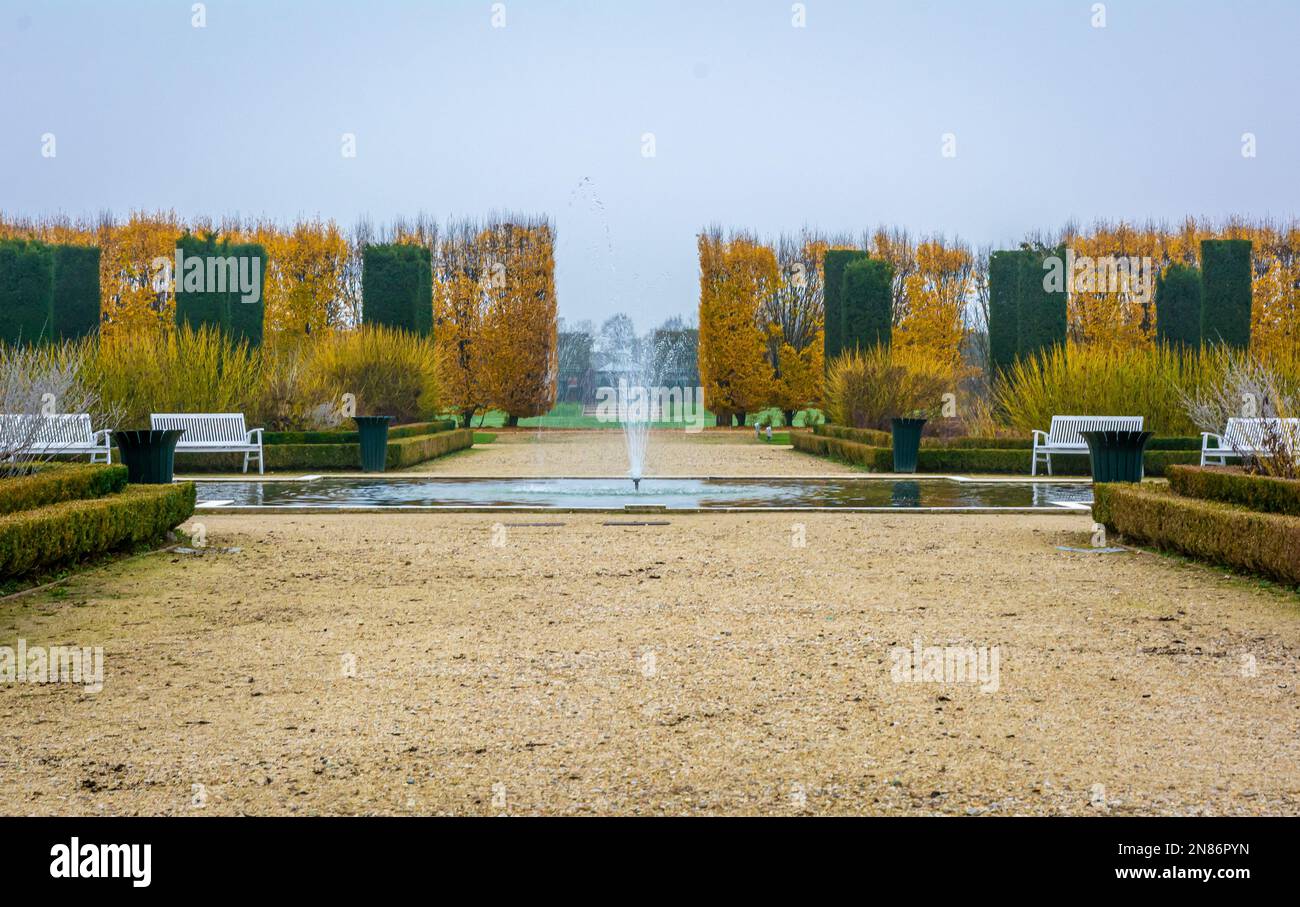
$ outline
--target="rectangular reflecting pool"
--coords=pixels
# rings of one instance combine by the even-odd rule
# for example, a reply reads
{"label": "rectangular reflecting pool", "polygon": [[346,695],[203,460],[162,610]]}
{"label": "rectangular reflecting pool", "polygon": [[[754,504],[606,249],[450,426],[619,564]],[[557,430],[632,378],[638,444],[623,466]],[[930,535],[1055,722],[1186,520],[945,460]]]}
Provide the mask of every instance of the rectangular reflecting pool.
{"label": "rectangular reflecting pool", "polygon": [[316,478],[308,480],[196,481],[199,504],[211,507],[322,508],[442,507],[464,509],[526,508],[588,510],[620,510],[630,507],[663,507],[668,509],[873,508],[1015,508],[1078,509],[1092,503],[1091,483],[1006,481],[996,482],[942,478],[696,479],[642,479],[639,490],[627,479],[593,478],[446,478],[378,476],[362,478]]}

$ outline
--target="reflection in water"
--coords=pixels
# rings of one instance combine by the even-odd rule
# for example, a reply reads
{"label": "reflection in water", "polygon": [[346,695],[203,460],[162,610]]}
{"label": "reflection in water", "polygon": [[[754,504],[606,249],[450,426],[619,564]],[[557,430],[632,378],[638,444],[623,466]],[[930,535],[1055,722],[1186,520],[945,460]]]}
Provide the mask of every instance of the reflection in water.
{"label": "reflection in water", "polygon": [[660,505],[668,508],[855,507],[905,508],[920,507],[1052,507],[1065,502],[1091,503],[1090,483],[962,482],[944,479],[823,479],[757,480],[643,479],[639,495],[626,479],[445,479],[378,477],[361,479],[326,479],[304,482],[274,480],[239,482],[197,482],[199,501],[229,500],[238,506],[313,506],[317,507],[430,506],[490,507],[503,506],[618,509],[626,505]]}
{"label": "reflection in water", "polygon": [[900,481],[892,483],[891,502],[891,507],[920,507],[921,489],[919,481],[910,481]]}

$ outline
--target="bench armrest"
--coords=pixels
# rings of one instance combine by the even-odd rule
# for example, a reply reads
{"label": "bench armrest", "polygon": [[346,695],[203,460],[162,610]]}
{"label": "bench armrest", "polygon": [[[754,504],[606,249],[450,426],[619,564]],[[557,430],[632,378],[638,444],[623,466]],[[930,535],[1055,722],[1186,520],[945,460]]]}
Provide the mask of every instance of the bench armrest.
{"label": "bench armrest", "polygon": [[104,445],[109,447],[112,431],[109,429],[102,429],[93,432],[92,437],[92,441],[97,444],[99,443],[102,435]]}
{"label": "bench armrest", "polygon": [[248,443],[253,443],[255,434],[256,436],[256,443],[261,444],[262,442],[262,434],[265,430],[262,428],[253,428],[255,429],[248,430],[246,439]]}
{"label": "bench armrest", "polygon": [[1218,434],[1210,432],[1202,432],[1202,449],[1208,449],[1209,445],[1209,439],[1213,438],[1215,442],[1215,448],[1222,448],[1222,437]]}
{"label": "bench armrest", "polygon": [[1041,436],[1043,442],[1046,443],[1049,439],[1049,433],[1041,430],[1031,430],[1036,444],[1038,439]]}

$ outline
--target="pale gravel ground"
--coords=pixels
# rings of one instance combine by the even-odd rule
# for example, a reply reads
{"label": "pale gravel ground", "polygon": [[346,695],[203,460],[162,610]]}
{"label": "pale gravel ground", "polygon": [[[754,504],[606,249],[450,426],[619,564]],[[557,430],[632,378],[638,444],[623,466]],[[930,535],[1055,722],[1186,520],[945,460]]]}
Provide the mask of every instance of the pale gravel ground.
{"label": "pale gravel ground", "polygon": [[[857,813],[1091,813],[1099,795],[1111,813],[1300,813],[1300,610],[1297,597],[1151,554],[1065,554],[1055,545],[1087,545],[1088,516],[952,516],[825,513],[805,516],[807,547],[793,548],[790,514],[672,516],[668,526],[603,527],[604,516],[511,515],[505,523],[562,522],[564,526],[505,526],[505,545],[494,548],[492,514],[205,516],[209,544],[243,551],[200,558],[158,555],[79,576],[59,595],[44,593],[0,605],[0,642],[100,644],[106,648],[106,689],[95,696],[64,686],[0,685],[0,812],[11,813]],[[999,691],[890,681],[890,648],[924,643],[1002,647]],[[205,806],[191,807],[194,784],[204,784]],[[356,677],[344,677],[343,658],[355,655]],[[1256,676],[1241,676],[1246,655],[1255,658]]]}
{"label": "pale gravel ground", "polygon": [[[587,431],[529,431],[501,432],[493,442],[407,468],[404,472],[465,477],[600,476],[622,476],[628,473],[626,446],[622,431],[608,429]],[[708,431],[691,435],[681,430],[654,430],[647,446],[647,476],[669,477],[712,475],[747,476],[779,476],[856,474],[850,467],[829,460],[791,452],[791,447],[758,442],[750,431]]]}

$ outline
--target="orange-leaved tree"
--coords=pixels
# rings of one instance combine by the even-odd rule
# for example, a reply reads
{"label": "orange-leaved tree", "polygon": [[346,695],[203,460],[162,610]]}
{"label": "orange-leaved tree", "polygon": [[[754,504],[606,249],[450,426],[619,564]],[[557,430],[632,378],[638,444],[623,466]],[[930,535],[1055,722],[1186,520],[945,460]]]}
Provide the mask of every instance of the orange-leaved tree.
{"label": "orange-leaved tree", "polygon": [[771,403],[781,409],[785,424],[792,425],[797,410],[821,404],[824,384],[824,352],[825,318],[823,261],[825,252],[833,243],[821,236],[806,232],[799,236],[780,236],[776,243],[776,255],[779,267],[777,279],[760,305],[759,318],[766,335],[766,353],[772,374]]}
{"label": "orange-leaved tree", "polygon": [[719,228],[712,228],[698,236],[701,289],[699,311],[699,370],[707,404],[715,413],[718,425],[730,425],[733,413],[743,422],[746,414],[768,404],[772,396],[772,370],[766,354],[769,335],[761,323],[760,307],[779,280],[777,261],[772,249],[743,233],[724,238]]}

